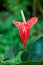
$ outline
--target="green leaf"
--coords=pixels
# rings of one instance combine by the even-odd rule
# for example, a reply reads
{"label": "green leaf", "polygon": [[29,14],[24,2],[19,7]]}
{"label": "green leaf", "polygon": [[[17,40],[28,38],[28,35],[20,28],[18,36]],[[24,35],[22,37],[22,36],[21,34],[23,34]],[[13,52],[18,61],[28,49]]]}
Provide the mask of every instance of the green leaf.
{"label": "green leaf", "polygon": [[36,62],[41,60],[42,58],[43,60],[43,35],[42,37],[38,39],[35,43],[28,48],[28,50],[26,50],[22,53],[21,58],[22,61],[31,61]]}
{"label": "green leaf", "polygon": [[32,45],[28,48],[29,51],[39,54],[43,54],[43,36],[41,37]]}
{"label": "green leaf", "polygon": [[43,65],[43,61],[34,62],[30,61],[26,61],[28,62],[23,62],[19,64],[16,65]]}
{"label": "green leaf", "polygon": [[22,46],[20,44],[17,44],[13,45],[5,55],[3,59],[4,60],[8,59],[12,59],[16,57],[16,56],[20,50],[21,48],[22,50]]}
{"label": "green leaf", "polygon": [[41,59],[42,59],[42,55],[38,54],[28,51],[24,51],[21,56],[21,60],[24,61],[35,61],[33,62],[38,61]]}
{"label": "green leaf", "polygon": [[21,56],[23,52],[22,49],[17,55],[14,61],[15,64],[19,64],[23,61],[21,61]]}

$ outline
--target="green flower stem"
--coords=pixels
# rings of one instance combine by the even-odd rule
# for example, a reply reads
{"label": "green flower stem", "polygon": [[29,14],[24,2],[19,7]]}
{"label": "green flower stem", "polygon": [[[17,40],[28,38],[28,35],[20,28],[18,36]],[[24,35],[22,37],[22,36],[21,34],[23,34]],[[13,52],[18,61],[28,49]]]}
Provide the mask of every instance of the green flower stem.
{"label": "green flower stem", "polygon": [[22,9],[21,11],[21,15],[24,23],[26,23],[26,20]]}

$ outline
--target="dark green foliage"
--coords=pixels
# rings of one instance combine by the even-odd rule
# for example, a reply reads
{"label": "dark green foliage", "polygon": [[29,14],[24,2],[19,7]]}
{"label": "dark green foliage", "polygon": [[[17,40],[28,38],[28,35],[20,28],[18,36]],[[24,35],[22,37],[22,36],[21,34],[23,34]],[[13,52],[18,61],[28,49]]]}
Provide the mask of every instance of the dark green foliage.
{"label": "dark green foliage", "polygon": [[22,55],[21,56],[21,60],[24,61],[31,61],[35,62],[36,60],[36,62],[41,60],[42,59],[42,55],[38,54],[34,52],[24,51]]}
{"label": "dark green foliage", "polygon": [[17,65],[43,65],[43,61],[38,62],[34,62],[30,61],[31,62],[26,61],[28,62],[24,62],[20,64]]}
{"label": "dark green foliage", "polygon": [[[29,60],[34,61],[38,61],[42,59],[43,59],[43,37],[42,37],[38,39],[34,44],[29,47],[28,46],[28,50],[24,51],[21,57],[22,61],[28,61]],[[26,58],[26,59],[25,60],[25,58]]]}
{"label": "dark green foliage", "polygon": [[38,40],[37,40],[33,45],[28,48],[29,51],[39,54],[43,55],[43,36]]}
{"label": "dark green foliage", "polygon": [[38,65],[43,64],[43,36],[37,40],[34,44],[30,46],[28,50],[27,49],[22,53],[21,58],[21,59],[23,62],[18,65],[23,65],[27,64],[28,65],[32,65],[37,64]]}

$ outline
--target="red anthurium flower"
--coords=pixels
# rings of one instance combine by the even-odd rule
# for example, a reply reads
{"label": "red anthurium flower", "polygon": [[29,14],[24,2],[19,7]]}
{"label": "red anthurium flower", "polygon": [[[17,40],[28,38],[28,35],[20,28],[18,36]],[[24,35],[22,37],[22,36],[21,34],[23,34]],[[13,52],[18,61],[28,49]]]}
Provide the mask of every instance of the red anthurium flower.
{"label": "red anthurium flower", "polygon": [[23,43],[24,47],[26,47],[26,42],[30,34],[30,30],[33,25],[37,22],[38,18],[37,17],[33,17],[24,22],[18,22],[14,20],[13,23],[18,27],[20,34],[21,39]]}

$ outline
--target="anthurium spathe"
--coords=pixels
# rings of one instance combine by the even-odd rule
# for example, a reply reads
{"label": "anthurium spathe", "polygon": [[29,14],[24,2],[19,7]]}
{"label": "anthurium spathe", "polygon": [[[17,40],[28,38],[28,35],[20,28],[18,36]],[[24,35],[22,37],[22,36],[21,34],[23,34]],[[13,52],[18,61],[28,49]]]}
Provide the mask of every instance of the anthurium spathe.
{"label": "anthurium spathe", "polygon": [[18,28],[19,30],[21,39],[23,43],[24,47],[26,47],[26,41],[27,41],[30,34],[30,30],[33,25],[37,22],[38,18],[37,17],[33,17],[29,19],[26,21],[24,16],[23,11],[21,11],[21,15],[22,15],[23,22],[19,22],[15,20],[13,22]]}

